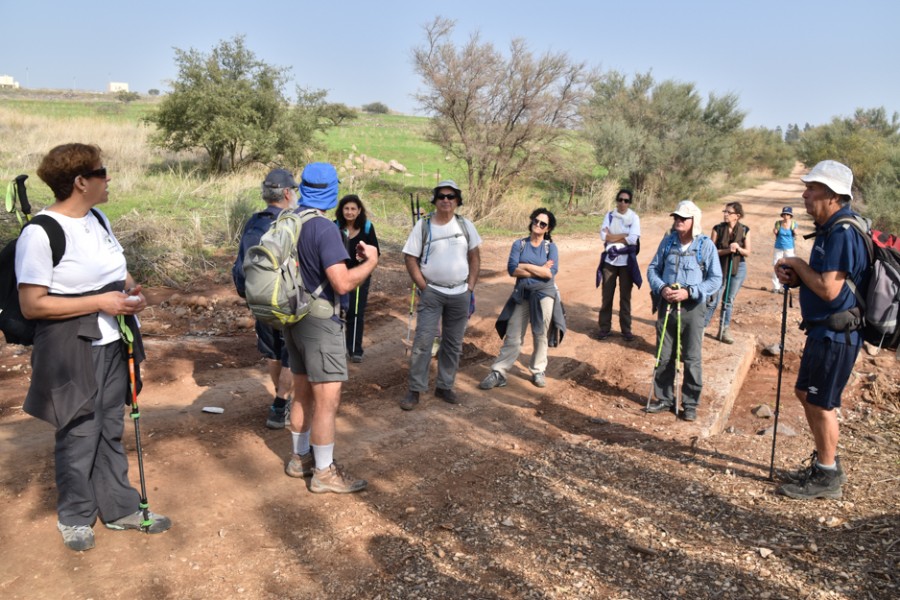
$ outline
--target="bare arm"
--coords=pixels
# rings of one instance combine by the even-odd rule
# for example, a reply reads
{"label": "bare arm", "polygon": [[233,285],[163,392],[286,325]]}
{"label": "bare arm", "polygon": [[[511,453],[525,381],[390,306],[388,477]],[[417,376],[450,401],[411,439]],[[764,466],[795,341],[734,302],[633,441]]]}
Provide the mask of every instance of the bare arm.
{"label": "bare arm", "polygon": [[61,320],[99,312],[103,312],[112,315],[132,315],[141,312],[146,306],[146,301],[140,291],[140,286],[135,287],[131,294],[115,291],[94,295],[74,297],[51,296],[47,287],[33,284],[20,284],[18,291],[23,316],[29,319],[40,319]]}
{"label": "bare arm", "polygon": [[376,267],[378,262],[378,249],[361,241],[356,248],[357,259],[361,261],[359,265],[351,269],[347,268],[344,262],[336,263],[325,270],[326,277],[336,294],[345,294],[357,288],[369,277]]}
{"label": "bare arm", "polygon": [[835,300],[840,293],[848,274],[841,271],[829,271],[820,273],[811,268],[806,261],[798,257],[785,257],[776,262],[775,271],[780,282],[789,286],[804,285],[819,297],[827,302]]}
{"label": "bare arm", "polygon": [[739,254],[744,257],[746,257],[750,255],[752,251],[751,244],[750,232],[748,230],[744,237],[743,242],[743,246],[736,243],[732,243],[729,248],[730,252]]}
{"label": "bare arm", "polygon": [[480,248],[477,247],[468,251],[467,257],[469,269],[469,273],[467,281],[469,290],[473,291],[480,275]]}
{"label": "bare arm", "polygon": [[405,265],[412,281],[420,290],[424,290],[427,285],[427,283],[422,273],[418,262],[418,258],[412,255],[404,254]]}

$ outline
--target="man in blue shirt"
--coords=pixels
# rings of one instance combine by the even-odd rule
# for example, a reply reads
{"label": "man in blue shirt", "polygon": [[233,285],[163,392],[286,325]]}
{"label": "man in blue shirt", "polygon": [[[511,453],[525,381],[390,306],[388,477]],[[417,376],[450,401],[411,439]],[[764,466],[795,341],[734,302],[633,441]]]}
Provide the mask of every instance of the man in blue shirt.
{"label": "man in blue shirt", "polygon": [[[678,334],[678,321],[674,304],[680,303],[681,346],[681,358],[684,363],[684,375],[682,387],[683,418],[687,421],[695,421],[702,388],[702,341],[707,298],[718,291],[722,282],[722,272],[716,248],[710,239],[701,233],[701,211],[691,200],[682,200],[671,214],[673,221],[672,231],[663,238],[648,268],[648,282],[653,293],[660,298],[656,326],[658,347],[662,340],[659,366],[655,369],[653,389],[657,401],[648,406],[647,413],[657,413],[675,409],[676,354],[674,348]],[[665,316],[671,307],[672,313],[666,322]]]}
{"label": "man in blue shirt", "polygon": [[815,449],[807,467],[786,476],[791,482],[778,489],[779,493],[798,499],[825,498],[838,499],[842,497],[841,487],[846,478],[836,454],[839,432],[839,424],[834,409],[840,407],[842,393],[856,360],[862,341],[858,330],[860,323],[856,297],[846,282],[851,281],[862,290],[869,260],[864,240],[849,224],[836,224],[839,219],[854,216],[849,207],[853,178],[851,170],[839,162],[827,160],[819,163],[802,180],[806,186],[803,197],[806,210],[816,223],[815,239],[808,263],[799,257],[786,257],[776,262],[775,271],[779,282],[790,287],[798,287],[803,323],[807,336],[795,389],[815,441]]}

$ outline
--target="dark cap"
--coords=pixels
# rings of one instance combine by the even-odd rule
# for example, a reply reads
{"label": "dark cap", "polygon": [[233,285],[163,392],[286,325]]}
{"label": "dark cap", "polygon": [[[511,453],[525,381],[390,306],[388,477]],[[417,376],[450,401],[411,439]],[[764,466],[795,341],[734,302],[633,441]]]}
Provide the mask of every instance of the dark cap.
{"label": "dark cap", "polygon": [[792,207],[788,206],[786,208],[785,206],[781,212],[782,215],[787,214],[793,216],[793,214]]}
{"label": "dark cap", "polygon": [[271,171],[266,177],[263,183],[264,186],[268,188],[294,188],[298,186],[292,175],[288,170],[279,168]]}

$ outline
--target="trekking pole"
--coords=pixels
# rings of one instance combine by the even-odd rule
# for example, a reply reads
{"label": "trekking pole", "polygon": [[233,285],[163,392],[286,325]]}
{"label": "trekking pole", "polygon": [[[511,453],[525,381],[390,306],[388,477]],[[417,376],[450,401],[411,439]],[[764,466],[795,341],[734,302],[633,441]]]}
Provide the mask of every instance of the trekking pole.
{"label": "trekking pole", "polygon": [[[682,303],[678,300],[676,307],[676,368],[674,383],[674,406],[676,419],[679,414],[679,401],[681,393],[681,387],[679,384],[679,375],[681,371],[681,313]],[[672,289],[679,289],[680,285],[676,283]]]}
{"label": "trekking pole", "polygon": [[783,304],[780,337],[780,346],[778,372],[776,394],[776,405],[774,413],[774,424],[769,476],[770,481],[774,481],[774,464],[777,434],[778,420],[780,409],[780,400],[783,369],[787,311],[790,293],[789,288],[783,287],[783,293],[784,295]]}
{"label": "trekking pole", "polygon": [[129,371],[129,378],[131,393],[131,409],[130,416],[133,420],[135,431],[135,442],[138,461],[141,493],[139,507],[142,511],[143,519],[140,526],[143,531],[148,532],[153,523],[149,515],[149,507],[146,490],[139,422],[140,414],[137,397],[135,362],[133,348],[134,335],[130,328],[125,322],[124,315],[118,315],[117,318],[121,336],[127,347]]}
{"label": "trekking pole", "polygon": [[724,323],[726,310],[726,306],[728,302],[732,269],[733,254],[729,256],[727,271],[728,273],[726,279],[725,292],[722,298],[722,305],[720,315],[720,320],[717,338],[721,342],[724,334]]}
{"label": "trekking pole", "polygon": [[649,409],[650,404],[653,393],[655,376],[655,370],[659,367],[662,348],[665,338],[668,319],[672,309],[672,305],[667,303],[666,312],[664,319],[654,366],[654,377],[651,381],[650,390],[645,409]]}
{"label": "trekking pole", "polygon": [[354,318],[353,332],[353,336],[352,355],[356,355],[356,339],[358,316],[358,310],[360,290],[362,284],[355,289],[355,291]]}
{"label": "trekking pole", "polygon": [[[408,321],[408,326],[406,340],[406,352],[410,353],[411,343],[412,321],[413,320],[414,312],[416,289],[416,285],[413,280],[411,287]],[[413,193],[410,191],[409,198],[413,229],[415,227],[417,220],[417,210],[413,198]]]}

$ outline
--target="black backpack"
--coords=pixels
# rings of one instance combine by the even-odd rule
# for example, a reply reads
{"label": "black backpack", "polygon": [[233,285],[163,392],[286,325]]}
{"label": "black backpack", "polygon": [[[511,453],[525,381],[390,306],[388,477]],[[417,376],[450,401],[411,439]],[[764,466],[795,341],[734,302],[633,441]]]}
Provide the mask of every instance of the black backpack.
{"label": "black backpack", "polygon": [[[24,317],[20,308],[15,270],[16,238],[7,243],[0,253],[0,327],[7,343],[26,345],[33,345],[36,322]],[[38,215],[29,219],[31,208],[28,202],[23,180],[28,176],[20,176],[16,180],[21,211],[26,221],[23,228],[34,224],[45,229],[50,243],[53,267],[57,266],[65,253],[66,241],[62,227],[54,218],[47,215]],[[106,224],[99,212],[92,208],[91,211],[103,227],[108,232]]]}

